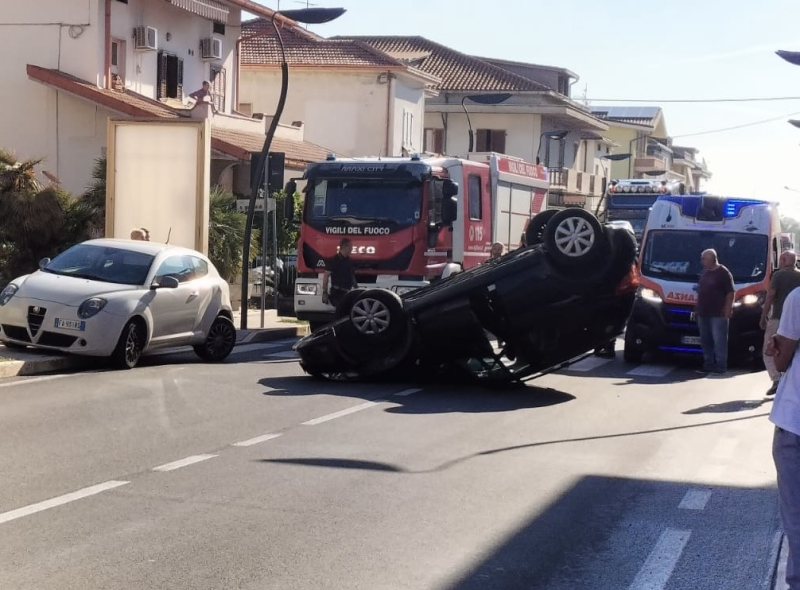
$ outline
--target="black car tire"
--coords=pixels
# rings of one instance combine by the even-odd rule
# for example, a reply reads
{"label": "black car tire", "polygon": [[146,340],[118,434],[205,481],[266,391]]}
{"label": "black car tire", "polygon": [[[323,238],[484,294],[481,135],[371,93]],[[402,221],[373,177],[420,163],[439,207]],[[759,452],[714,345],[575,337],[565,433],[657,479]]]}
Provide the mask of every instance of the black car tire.
{"label": "black car tire", "polygon": [[364,288],[356,288],[347,292],[343,297],[336,307],[335,314],[336,319],[347,317],[354,303],[361,295],[368,290]]}
{"label": "black car tire", "polygon": [[551,209],[542,211],[534,216],[530,221],[525,231],[524,237],[526,246],[531,246],[543,243],[545,229],[548,223],[559,211],[554,209]]}
{"label": "black car tire", "polygon": [[112,354],[111,359],[114,366],[121,369],[133,369],[138,363],[143,351],[145,338],[141,324],[135,320],[131,320],[125,326],[122,331],[115,349]]}
{"label": "black car tire", "polygon": [[544,245],[549,256],[556,264],[569,267],[582,266],[597,259],[604,251],[608,249],[606,236],[600,223],[591,213],[579,208],[567,208],[556,213],[548,222],[544,232]]}
{"label": "black car tire", "polygon": [[626,363],[635,364],[641,364],[643,357],[643,351],[633,342],[629,341],[627,334],[624,343],[623,358]]}
{"label": "black car tire", "polygon": [[369,289],[360,294],[353,303],[349,311],[350,320],[356,332],[360,337],[373,341],[390,341],[403,332],[406,327],[405,315],[400,297],[394,292],[383,289]]}
{"label": "black car tire", "polygon": [[209,362],[220,362],[229,356],[235,346],[236,340],[236,330],[232,321],[226,317],[222,316],[218,316],[211,325],[205,340],[202,344],[194,346],[194,350],[198,357]]}

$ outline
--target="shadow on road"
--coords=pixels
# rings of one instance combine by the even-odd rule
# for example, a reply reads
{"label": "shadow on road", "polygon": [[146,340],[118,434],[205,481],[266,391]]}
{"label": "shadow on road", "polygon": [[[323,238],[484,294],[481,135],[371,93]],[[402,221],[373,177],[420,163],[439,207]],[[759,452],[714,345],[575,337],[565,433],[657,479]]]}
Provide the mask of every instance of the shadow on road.
{"label": "shadow on road", "polygon": [[758,400],[738,400],[717,404],[711,404],[684,411],[682,414],[687,415],[691,415],[713,413],[730,413],[753,410],[759,408],[765,403],[771,401],[770,397]]}

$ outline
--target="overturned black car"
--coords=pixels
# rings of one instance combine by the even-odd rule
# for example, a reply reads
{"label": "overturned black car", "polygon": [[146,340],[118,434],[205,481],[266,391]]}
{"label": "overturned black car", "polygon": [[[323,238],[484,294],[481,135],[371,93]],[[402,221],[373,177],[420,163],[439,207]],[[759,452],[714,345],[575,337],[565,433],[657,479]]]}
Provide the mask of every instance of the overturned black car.
{"label": "overturned black car", "polygon": [[628,229],[601,224],[591,213],[576,208],[559,211],[547,210],[532,218],[525,236],[527,246],[401,296],[385,289],[358,289],[348,294],[346,305],[339,307],[340,318],[300,340],[295,346],[302,369],[312,376],[333,379],[352,379],[391,374],[410,379],[454,373],[493,383],[517,383],[601,346],[622,332],[633,305],[637,285],[635,235]]}

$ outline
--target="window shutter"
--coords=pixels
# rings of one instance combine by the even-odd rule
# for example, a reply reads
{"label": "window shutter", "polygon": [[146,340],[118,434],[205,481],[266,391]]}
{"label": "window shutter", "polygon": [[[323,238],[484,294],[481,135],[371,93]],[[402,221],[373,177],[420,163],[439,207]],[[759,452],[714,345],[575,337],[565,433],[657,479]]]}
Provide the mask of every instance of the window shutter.
{"label": "window shutter", "polygon": [[505,144],[506,134],[505,130],[491,130],[491,143],[490,147],[492,151],[500,153],[505,153]]}
{"label": "window shutter", "polygon": [[175,98],[182,101],[183,99],[183,77],[184,63],[183,59],[177,58],[177,83],[176,96]]}
{"label": "window shutter", "polygon": [[157,64],[157,98],[159,99],[166,98],[167,92],[167,62],[168,56],[163,52],[159,52]]}

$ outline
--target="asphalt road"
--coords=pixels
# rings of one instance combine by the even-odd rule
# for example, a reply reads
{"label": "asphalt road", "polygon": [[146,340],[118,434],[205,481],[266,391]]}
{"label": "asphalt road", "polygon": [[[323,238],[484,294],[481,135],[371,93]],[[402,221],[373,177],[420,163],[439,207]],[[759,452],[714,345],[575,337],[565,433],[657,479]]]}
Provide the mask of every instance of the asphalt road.
{"label": "asphalt road", "polygon": [[655,364],[635,367],[592,357],[570,369],[542,377],[518,392],[396,384],[323,384],[302,376],[287,342],[243,346],[223,365],[200,364],[191,353],[154,357],[132,372],[99,371],[0,381],[0,588],[4,590],[178,589],[387,589],[753,590],[769,587],[779,540],[768,400],[764,372],[713,380],[695,375],[690,365]]}

